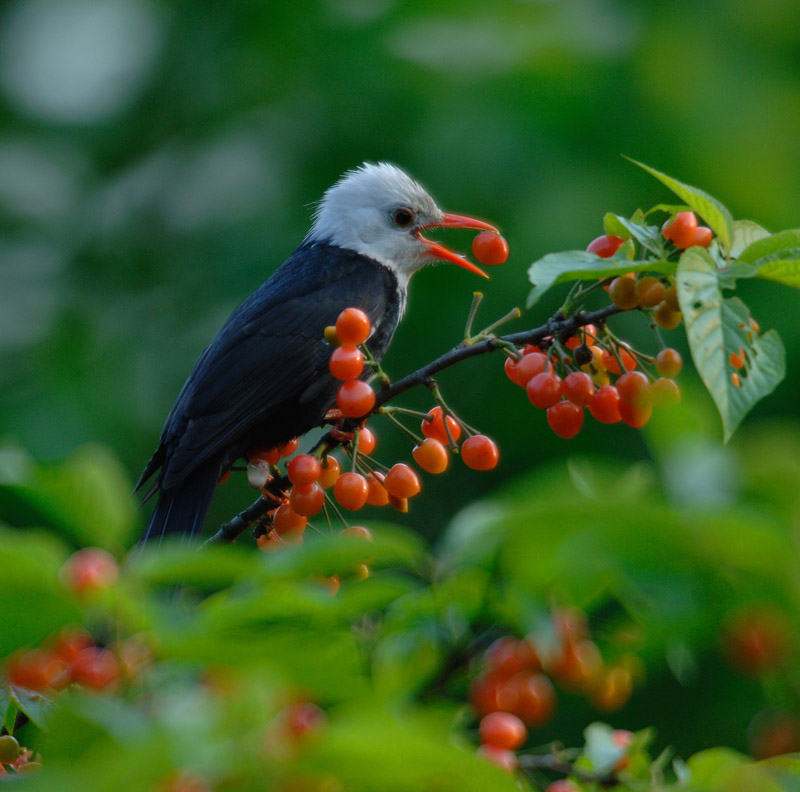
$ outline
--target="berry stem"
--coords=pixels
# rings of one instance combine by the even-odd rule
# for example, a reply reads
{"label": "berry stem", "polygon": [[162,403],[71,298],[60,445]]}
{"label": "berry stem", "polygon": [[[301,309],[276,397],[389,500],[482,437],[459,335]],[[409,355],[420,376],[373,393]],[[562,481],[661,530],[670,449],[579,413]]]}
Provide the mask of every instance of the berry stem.
{"label": "berry stem", "polygon": [[[407,427],[392,414],[390,413],[385,413],[386,417],[399,429],[415,442],[418,445],[422,443],[423,439]],[[428,417],[426,413],[424,417]]]}
{"label": "berry stem", "polygon": [[473,293],[473,300],[468,314],[464,334],[464,342],[468,344],[472,331],[472,326],[480,304],[484,296],[482,292],[476,292]]}

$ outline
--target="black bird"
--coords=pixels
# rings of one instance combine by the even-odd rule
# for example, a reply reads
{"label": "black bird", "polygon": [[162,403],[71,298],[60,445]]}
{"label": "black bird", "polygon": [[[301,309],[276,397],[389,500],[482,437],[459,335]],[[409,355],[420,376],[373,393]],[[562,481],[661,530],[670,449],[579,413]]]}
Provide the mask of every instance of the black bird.
{"label": "black bird", "polygon": [[324,195],[317,208],[311,230],[291,256],[236,309],[200,357],[167,417],[158,447],[139,478],[136,490],[157,473],[143,500],[158,492],[158,501],[142,539],[147,540],[173,533],[195,535],[201,531],[218,480],[249,448],[279,446],[317,426],[334,403],[338,384],[327,371],[330,348],[324,340],[324,327],[334,324],[340,311],[353,305],[367,312],[373,328],[367,346],[378,360],[384,355],[404,311],[408,281],[418,269],[435,260],[447,260],[484,276],[476,265],[421,235],[423,230],[440,226],[495,230],[489,223],[443,212],[425,190],[395,165],[365,164],[344,174]]}

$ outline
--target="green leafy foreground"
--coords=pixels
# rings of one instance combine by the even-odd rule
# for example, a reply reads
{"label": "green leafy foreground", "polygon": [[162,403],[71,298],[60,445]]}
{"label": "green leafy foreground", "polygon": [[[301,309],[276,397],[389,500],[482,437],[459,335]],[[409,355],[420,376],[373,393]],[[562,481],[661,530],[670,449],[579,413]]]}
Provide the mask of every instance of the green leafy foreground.
{"label": "green leafy foreground", "polygon": [[[79,594],[66,585],[62,566],[76,545],[92,542],[120,555],[136,524],[127,484],[114,459],[104,449],[88,446],[60,464],[39,465],[15,448],[0,453],[0,506],[8,524],[0,532],[0,657],[44,644],[64,627],[81,624],[102,645],[134,639],[146,649],[144,661],[120,683],[98,693],[76,684],[58,692],[40,693],[7,684],[0,691],[4,727],[39,758],[44,768],[24,780],[28,788],[89,791],[106,789],[457,790],[543,789],[568,768],[578,789],[794,790],[800,780],[797,762],[787,757],[758,761],[702,738],[703,710],[716,711],[722,701],[741,712],[728,717],[742,729],[757,710],[785,706],[795,693],[796,636],[787,636],[787,651],[764,672],[734,671],[719,649],[729,621],[755,598],[795,624],[798,615],[794,586],[800,571],[786,519],[800,504],[800,439],[782,428],[750,436],[728,455],[744,477],[741,498],[711,512],[704,505],[672,505],[653,468],[586,459],[524,477],[490,500],[475,503],[456,516],[436,549],[430,551],[414,534],[389,524],[371,524],[375,541],[367,546],[327,534],[277,553],[256,553],[251,545],[193,549],[165,545],[129,559],[113,587]],[[630,701],[618,712],[599,714],[575,692],[559,691],[559,712],[551,722],[531,731],[513,778],[477,755],[477,721],[467,694],[488,644],[501,635],[548,635],[548,615],[555,602],[585,611],[607,663],[634,650],[645,667]],[[322,712],[322,723],[302,737],[286,729],[286,710],[299,701],[313,702]],[[629,749],[616,747],[601,721],[609,716],[617,727],[639,729]],[[666,740],[688,735],[692,748],[680,756],[651,725],[667,730]],[[373,575],[361,581],[352,573],[367,553]],[[337,573],[342,587],[334,596],[320,577]],[[665,689],[674,692],[672,717],[662,710]],[[679,711],[688,697],[692,711]]]}

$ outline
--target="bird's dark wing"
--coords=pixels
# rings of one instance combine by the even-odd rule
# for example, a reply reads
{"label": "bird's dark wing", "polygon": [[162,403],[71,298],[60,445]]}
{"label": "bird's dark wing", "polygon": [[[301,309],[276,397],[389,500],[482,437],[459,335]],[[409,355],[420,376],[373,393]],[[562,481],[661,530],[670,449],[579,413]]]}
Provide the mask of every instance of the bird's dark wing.
{"label": "bird's dark wing", "polygon": [[[376,353],[382,356],[399,320],[400,300],[396,278],[387,268],[355,252],[320,243],[301,246],[274,274],[235,311],[199,359],[169,415],[153,462],[162,466],[159,488],[168,489],[181,481],[206,460],[247,443],[248,434],[289,403],[315,400],[321,390],[335,394],[335,384],[326,369],[330,348],[323,340],[324,327],[331,325],[344,307],[358,306],[367,312],[373,324]],[[285,434],[281,442],[312,427],[324,417],[310,411],[307,426],[276,427],[276,435]]]}

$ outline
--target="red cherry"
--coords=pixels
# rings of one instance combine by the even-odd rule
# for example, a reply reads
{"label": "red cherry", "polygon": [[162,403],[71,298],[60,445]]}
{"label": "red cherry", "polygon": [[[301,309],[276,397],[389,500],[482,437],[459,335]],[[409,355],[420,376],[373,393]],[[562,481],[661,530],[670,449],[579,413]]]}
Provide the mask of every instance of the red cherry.
{"label": "red cherry", "polygon": [[495,442],[490,438],[484,435],[475,435],[465,440],[462,445],[461,450],[462,459],[467,466],[474,470],[485,471],[494,469],[497,465],[499,461],[499,450]]}
{"label": "red cherry", "polygon": [[78,551],[68,558],[61,568],[60,573],[61,580],[64,586],[79,596],[108,589],[116,584],[119,573],[119,567],[113,556],[104,549],[93,547],[89,547]]}
{"label": "red cherry", "polygon": [[369,318],[363,310],[352,307],[346,309],[339,314],[335,325],[337,334],[340,341],[343,345],[357,346],[364,342],[369,336],[371,325]]}
{"label": "red cherry", "polygon": [[547,417],[548,423],[553,431],[560,437],[565,439],[569,439],[577,435],[582,426],[583,420],[583,409],[571,401],[561,401],[550,407],[547,411]]}
{"label": "red cherry", "polygon": [[428,418],[424,419],[421,424],[421,431],[424,436],[435,439],[445,445],[449,445],[450,441],[448,437],[448,432],[453,441],[457,441],[461,434],[461,428],[457,421],[450,415],[446,416],[446,430],[441,406],[437,405],[428,412]]}
{"label": "red cherry", "polygon": [[334,457],[330,455],[321,464],[321,473],[318,482],[321,487],[326,490],[333,486],[340,474],[340,465],[338,460]]}
{"label": "red cherry", "polygon": [[336,347],[331,354],[329,361],[329,369],[332,375],[337,379],[345,381],[358,378],[361,374],[363,370],[364,362],[363,353],[357,347],[350,345]]}
{"label": "red cherry", "polygon": [[429,473],[436,474],[442,473],[448,468],[449,462],[449,454],[446,446],[439,441],[433,438],[425,438],[421,444],[415,447],[412,451],[412,455],[416,463],[424,470]]}
{"label": "red cherry", "polygon": [[359,418],[369,413],[375,402],[375,392],[369,384],[361,380],[354,379],[344,382],[337,391],[337,404],[343,415],[347,417]]}
{"label": "red cherry", "polygon": [[289,497],[289,502],[292,510],[298,514],[306,517],[310,517],[318,513],[322,508],[324,504],[325,493],[318,483],[304,486],[294,486],[291,491]]}
{"label": "red cherry", "polygon": [[97,691],[101,691],[114,685],[119,681],[121,674],[120,665],[114,653],[107,649],[96,647],[90,647],[81,651],[75,659],[71,667],[71,675],[74,682]]}
{"label": "red cherry", "polygon": [[624,242],[621,237],[610,235],[603,235],[593,240],[587,247],[587,251],[603,258],[608,258],[613,256]]}
{"label": "red cherry", "polygon": [[561,379],[555,374],[543,371],[530,379],[526,385],[526,392],[531,403],[536,407],[540,409],[546,409],[551,407],[559,401],[561,397],[562,385]]}
{"label": "red cherry", "polygon": [[599,422],[608,424],[619,423],[622,419],[619,410],[619,395],[616,388],[610,385],[604,385],[597,389],[592,400],[588,406],[590,414]]}
{"label": "red cherry", "polygon": [[588,406],[591,402],[594,396],[595,390],[594,385],[589,375],[583,372],[572,372],[563,379],[562,386],[563,395],[570,401],[580,406]]}
{"label": "red cherry", "polygon": [[388,472],[385,476],[383,484],[389,494],[399,498],[410,498],[418,494],[421,488],[418,476],[409,466],[403,463],[396,463]]}
{"label": "red cherry", "polygon": [[368,488],[367,503],[372,506],[379,507],[386,506],[389,502],[389,495],[382,483],[373,472],[367,476]]}
{"label": "red cherry", "polygon": [[366,504],[368,495],[368,483],[365,477],[358,473],[354,472],[348,472],[343,474],[337,479],[333,489],[334,495],[337,501],[343,508],[354,511],[360,509]]}
{"label": "red cherry", "polygon": [[289,535],[295,536],[304,531],[307,523],[307,517],[294,511],[289,503],[284,503],[277,508],[272,517],[272,526],[276,534],[282,537]]}
{"label": "red cherry", "polygon": [[375,449],[377,442],[376,436],[368,427],[364,426],[359,430],[358,445],[358,452],[365,455],[370,455]]}
{"label": "red cherry", "polygon": [[472,245],[472,251],[474,256],[480,263],[488,266],[501,265],[507,261],[509,254],[509,247],[507,241],[500,235],[491,231],[483,231],[474,238]]}
{"label": "red cherry", "polygon": [[527,736],[527,728],[521,719],[509,712],[495,712],[485,715],[481,720],[479,726],[480,739],[482,744],[508,750],[516,750],[524,743]]}
{"label": "red cherry", "polygon": [[666,223],[662,228],[662,234],[664,238],[672,241],[677,248],[681,249],[685,249],[693,245],[697,230],[697,219],[694,213],[690,211],[686,211],[677,213],[672,221]]}
{"label": "red cherry", "polygon": [[287,474],[290,482],[294,485],[309,485],[315,483],[320,477],[322,470],[319,460],[313,456],[308,454],[303,454],[295,457],[287,464]]}

